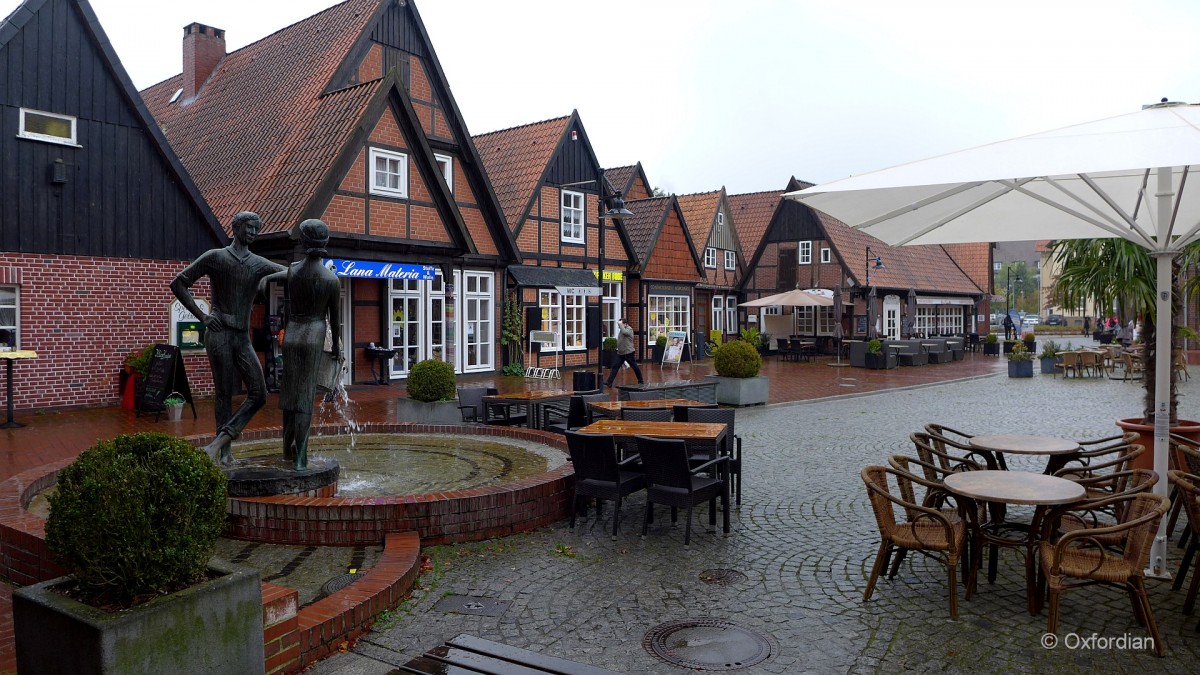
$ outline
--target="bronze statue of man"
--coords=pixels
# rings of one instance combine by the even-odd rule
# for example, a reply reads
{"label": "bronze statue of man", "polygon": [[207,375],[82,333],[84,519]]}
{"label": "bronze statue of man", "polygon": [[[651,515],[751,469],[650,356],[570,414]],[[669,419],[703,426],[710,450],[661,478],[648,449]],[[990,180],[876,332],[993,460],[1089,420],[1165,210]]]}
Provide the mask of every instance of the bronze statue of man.
{"label": "bronze statue of man", "polygon": [[[249,328],[251,309],[263,278],[287,269],[248,250],[262,225],[258,214],[243,211],[232,218],[233,241],[226,247],[207,251],[180,272],[169,286],[182,304],[206,325],[204,341],[214,380],[217,436],[204,450],[214,461],[224,465],[232,462],[230,445],[266,401],[266,383],[261,365],[251,343]],[[202,277],[208,277],[212,292],[210,313],[203,314],[189,289]],[[248,394],[235,415],[232,411],[232,397],[239,380],[245,387]]]}
{"label": "bronze statue of man", "polygon": [[[335,274],[321,264],[329,237],[329,227],[321,220],[309,219],[299,225],[299,233],[305,253],[304,259],[291,265],[287,271],[273,274],[267,282],[280,281],[284,282],[287,312],[282,349],[284,367],[280,390],[279,406],[283,413],[283,457],[294,462],[295,470],[304,470],[307,466],[307,447],[314,407],[318,377],[336,377],[340,375],[341,357],[340,334],[340,284]],[[324,351],[329,322],[332,353]],[[325,381],[327,387],[335,383]]]}

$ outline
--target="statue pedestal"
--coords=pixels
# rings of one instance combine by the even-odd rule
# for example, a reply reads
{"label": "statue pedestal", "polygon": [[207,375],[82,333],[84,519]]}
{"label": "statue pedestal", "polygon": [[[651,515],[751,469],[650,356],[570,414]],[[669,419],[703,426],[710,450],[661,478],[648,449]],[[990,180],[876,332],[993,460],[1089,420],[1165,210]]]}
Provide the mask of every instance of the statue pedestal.
{"label": "statue pedestal", "polygon": [[235,460],[233,464],[223,468],[228,478],[228,493],[230,497],[246,497],[302,494],[314,496],[319,493],[323,496],[333,496],[340,471],[339,464],[331,458],[310,457],[306,469],[298,472],[294,467],[294,462],[279,455],[263,455]]}

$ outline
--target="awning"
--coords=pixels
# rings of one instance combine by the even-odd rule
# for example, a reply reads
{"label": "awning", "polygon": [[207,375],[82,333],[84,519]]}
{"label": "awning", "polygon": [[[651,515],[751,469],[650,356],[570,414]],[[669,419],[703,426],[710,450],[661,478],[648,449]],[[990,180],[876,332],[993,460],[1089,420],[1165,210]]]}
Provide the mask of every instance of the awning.
{"label": "awning", "polygon": [[916,300],[918,305],[950,305],[969,306],[975,304],[971,298],[953,297],[923,296],[918,295]]}
{"label": "awning", "polygon": [[438,270],[437,266],[374,261],[364,261],[337,259],[324,259],[322,264],[340,277],[375,279],[417,280],[426,281],[435,279]]}
{"label": "awning", "polygon": [[594,271],[585,269],[530,266],[520,265],[507,268],[517,285],[533,287],[555,287],[560,293],[574,295],[600,295],[600,289],[598,280]]}

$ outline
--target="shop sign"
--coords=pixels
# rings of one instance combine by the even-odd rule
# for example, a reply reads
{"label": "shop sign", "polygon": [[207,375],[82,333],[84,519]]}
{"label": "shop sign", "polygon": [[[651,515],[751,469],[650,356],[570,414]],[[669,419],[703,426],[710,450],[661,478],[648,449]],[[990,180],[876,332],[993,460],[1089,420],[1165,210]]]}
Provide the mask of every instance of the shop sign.
{"label": "shop sign", "polygon": [[[203,348],[204,324],[195,316],[179,301],[175,300],[171,303],[169,320],[170,326],[170,343],[182,349],[198,349]],[[209,303],[201,298],[195,298],[196,303],[202,312],[206,314],[210,311]]]}
{"label": "shop sign", "polygon": [[379,262],[333,259],[325,259],[322,264],[340,277],[371,279],[404,280],[430,281],[435,279],[438,271],[437,266],[383,262]]}
{"label": "shop sign", "polygon": [[605,270],[601,278],[598,271],[592,270],[593,274],[596,275],[604,281],[609,282],[618,282],[624,280],[622,271]]}

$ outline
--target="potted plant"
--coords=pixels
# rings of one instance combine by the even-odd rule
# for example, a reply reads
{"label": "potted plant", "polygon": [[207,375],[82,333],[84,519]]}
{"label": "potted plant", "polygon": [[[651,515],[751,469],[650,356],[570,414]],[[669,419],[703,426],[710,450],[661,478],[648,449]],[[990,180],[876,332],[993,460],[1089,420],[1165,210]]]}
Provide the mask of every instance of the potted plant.
{"label": "potted plant", "polygon": [[70,575],[19,589],[12,594],[17,661],[19,672],[262,672],[264,660],[261,585],[257,571],[210,559],[226,523],[227,479],[219,467],[186,441],[160,433],[138,433],[99,442],[59,472],[45,528],[47,547]]}
{"label": "potted plant", "polygon": [[504,363],[502,374],[509,375],[524,375],[522,360],[522,340],[524,323],[521,311],[521,306],[515,293],[510,293],[505,301],[501,326],[502,363]]}
{"label": "potted plant", "polygon": [[1032,353],[1027,350],[1024,341],[1017,341],[1008,355],[1008,369],[1009,377],[1019,377],[1024,378],[1033,376]]}
{"label": "potted plant", "polygon": [[759,351],[760,355],[765,355],[769,350],[769,336],[760,332],[756,327],[747,327],[740,331],[741,339],[753,346]]}
{"label": "potted plant", "polygon": [[668,340],[666,335],[659,333],[656,338],[652,350],[651,358],[653,362],[660,363],[662,362],[665,350]]}
{"label": "potted plant", "polygon": [[722,345],[713,357],[714,367],[717,374],[707,376],[717,381],[716,398],[718,403],[742,406],[767,403],[769,390],[768,378],[759,375],[762,361],[761,356],[755,346],[745,340],[735,340]]}
{"label": "potted plant", "polygon": [[123,361],[123,369],[120,375],[119,386],[122,407],[126,409],[135,410],[142,397],[142,389],[144,385],[144,378],[148,375],[155,345],[151,344],[139,349],[133,350],[126,355]]}
{"label": "potted plant", "polygon": [[1043,342],[1042,350],[1039,356],[1041,374],[1053,374],[1055,361],[1056,357],[1061,353],[1070,349],[1069,342],[1065,349],[1061,347],[1053,340],[1048,339]]}
{"label": "potted plant", "polygon": [[182,413],[185,400],[181,395],[176,392],[172,392],[164,401],[168,421],[180,421],[182,417]]}
{"label": "potted plant", "polygon": [[985,336],[984,343],[984,355],[999,355],[1000,351],[999,339],[997,333],[989,333]]}
{"label": "potted plant", "polygon": [[1021,335],[1021,339],[1025,344],[1026,351],[1032,354],[1036,352],[1036,340],[1034,332],[1030,331],[1027,331]]}
{"label": "potted plant", "polygon": [[457,393],[455,376],[452,364],[434,359],[429,359],[418,362],[410,369],[406,382],[407,398],[397,399],[397,412],[399,421],[419,421],[437,424],[458,424],[462,422],[461,412],[458,408],[456,399]]}
{"label": "potted plant", "polygon": [[607,368],[611,368],[617,361],[619,356],[617,352],[617,338],[613,337],[607,337],[603,340],[602,349],[602,365]]}
{"label": "potted plant", "polygon": [[895,356],[884,352],[882,340],[877,339],[868,340],[865,357],[865,367],[871,369],[890,369],[896,366]]}

